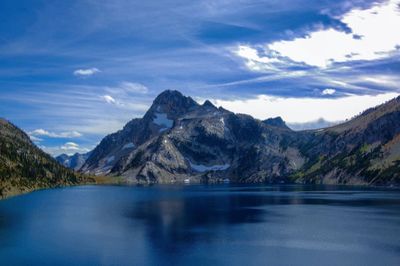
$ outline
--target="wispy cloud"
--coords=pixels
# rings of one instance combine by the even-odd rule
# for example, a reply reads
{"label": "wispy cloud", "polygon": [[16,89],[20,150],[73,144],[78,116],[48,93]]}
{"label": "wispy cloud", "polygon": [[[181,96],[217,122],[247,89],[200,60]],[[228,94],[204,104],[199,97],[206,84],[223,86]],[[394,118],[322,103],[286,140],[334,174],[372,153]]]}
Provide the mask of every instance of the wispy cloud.
{"label": "wispy cloud", "polygon": [[50,132],[46,130],[42,129],[36,129],[28,133],[31,137],[44,136],[54,138],[74,138],[81,137],[82,135],[81,133],[77,131],[61,132],[60,133]]}
{"label": "wispy cloud", "polygon": [[131,82],[128,82],[124,81],[126,82],[121,82],[119,87],[120,89],[125,91],[128,93],[135,93],[144,94],[148,93],[149,89],[145,86],[143,84]]}
{"label": "wispy cloud", "polygon": [[79,150],[79,145],[73,142],[69,142],[65,143],[63,146],[59,147],[63,150]]}
{"label": "wispy cloud", "polygon": [[73,72],[73,73],[75,76],[79,76],[86,77],[91,76],[97,73],[102,72],[97,68],[89,68],[87,69],[78,69]]}
{"label": "wispy cloud", "polygon": [[110,104],[114,104],[118,103],[116,101],[112,96],[108,95],[104,95],[100,97],[107,103]]}

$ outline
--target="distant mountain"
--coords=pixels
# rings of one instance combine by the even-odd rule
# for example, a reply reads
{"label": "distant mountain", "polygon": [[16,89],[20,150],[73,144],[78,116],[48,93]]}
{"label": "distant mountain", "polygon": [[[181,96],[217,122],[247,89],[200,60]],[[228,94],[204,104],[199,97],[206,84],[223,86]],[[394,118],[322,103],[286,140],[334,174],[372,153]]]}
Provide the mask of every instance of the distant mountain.
{"label": "distant mountain", "polygon": [[56,160],[61,164],[66,167],[74,170],[77,171],[81,168],[86,161],[89,156],[90,156],[90,152],[84,154],[76,153],[74,155],[70,156],[66,154],[62,154],[56,157]]}
{"label": "distant mountain", "polygon": [[228,180],[235,182],[260,182],[283,183],[293,182],[310,183],[360,184],[399,184],[400,126],[399,98],[379,107],[367,111],[360,116],[346,123],[326,129],[295,132],[288,127],[280,117],[261,121],[247,115],[235,114],[222,108],[218,108],[208,101],[201,105],[177,91],[165,91],[159,95],[143,118],[131,120],[123,129],[104,138],[91,154],[82,167],[81,171],[98,175],[121,176],[131,182],[155,183],[182,182],[187,180],[193,182],[214,182]]}
{"label": "distant mountain", "polygon": [[333,126],[342,123],[337,121],[336,122],[330,121],[328,121],[322,118],[320,118],[319,120],[301,123],[288,123],[289,128],[290,128],[293,130],[299,131],[304,130],[309,130],[325,128]]}
{"label": "distant mountain", "polygon": [[57,161],[34,145],[26,134],[14,125],[4,119],[0,119],[0,198],[23,192],[31,191],[38,188],[56,187],[58,186],[76,184],[88,181],[87,178],[68,169],[60,165]]}

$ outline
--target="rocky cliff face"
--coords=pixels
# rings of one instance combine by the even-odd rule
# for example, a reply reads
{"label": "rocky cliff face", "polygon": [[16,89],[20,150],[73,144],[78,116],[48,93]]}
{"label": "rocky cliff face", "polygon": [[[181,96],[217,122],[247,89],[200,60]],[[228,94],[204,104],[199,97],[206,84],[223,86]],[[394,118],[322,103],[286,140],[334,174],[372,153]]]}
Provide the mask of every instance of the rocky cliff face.
{"label": "rocky cliff face", "polygon": [[36,147],[25,133],[9,122],[0,118],[0,198],[33,190],[39,188],[54,187],[63,185],[76,184],[87,181],[87,178],[68,169],[58,164],[56,160]]}
{"label": "rocky cliff face", "polygon": [[217,108],[208,100],[202,105],[176,91],[165,91],[156,98],[151,107],[142,119],[133,119],[121,130],[104,138],[91,154],[80,171],[100,175],[120,175],[132,182],[180,182],[186,180],[194,182],[213,182],[227,180],[234,182],[267,182],[276,183],[297,182],[310,183],[395,184],[399,183],[398,175],[394,174],[399,168],[399,99],[368,111],[347,123],[322,130],[296,132],[289,129],[281,118],[277,118],[260,121],[249,116],[230,112],[222,108]]}

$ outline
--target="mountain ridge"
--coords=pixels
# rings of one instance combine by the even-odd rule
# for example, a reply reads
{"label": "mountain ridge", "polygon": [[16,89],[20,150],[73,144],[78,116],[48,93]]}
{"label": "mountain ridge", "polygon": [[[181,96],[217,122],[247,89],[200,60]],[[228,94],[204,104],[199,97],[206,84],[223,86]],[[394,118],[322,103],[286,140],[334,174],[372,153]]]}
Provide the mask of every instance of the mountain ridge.
{"label": "mountain ridge", "polygon": [[[399,178],[395,171],[400,168],[397,164],[399,131],[400,97],[382,105],[370,109],[345,123],[319,130],[292,131],[280,117],[262,121],[243,114],[236,114],[222,108],[215,107],[210,101],[206,101],[201,105],[177,91],[168,91],[159,94],[143,118],[134,119],[127,123],[123,129],[104,138],[94,150],[80,170],[85,173],[99,175],[122,176],[129,182],[137,183],[161,183],[182,182],[188,180],[192,182],[218,182],[222,180],[229,180],[233,182],[310,183],[384,185],[399,184]],[[386,165],[379,165],[379,160],[384,161]],[[363,150],[364,154],[359,154],[356,150]],[[367,162],[362,164],[356,160]]]}

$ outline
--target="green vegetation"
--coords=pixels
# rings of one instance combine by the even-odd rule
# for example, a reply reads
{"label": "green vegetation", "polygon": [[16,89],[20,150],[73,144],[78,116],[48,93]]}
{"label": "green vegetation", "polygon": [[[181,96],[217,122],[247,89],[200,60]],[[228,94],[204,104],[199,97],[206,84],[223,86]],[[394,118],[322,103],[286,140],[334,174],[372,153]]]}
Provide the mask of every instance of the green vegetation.
{"label": "green vegetation", "polygon": [[17,194],[31,191],[37,189],[82,184],[95,182],[94,179],[74,172],[60,165],[49,155],[45,153],[34,145],[26,134],[6,120],[0,119],[0,198],[2,198]]}

